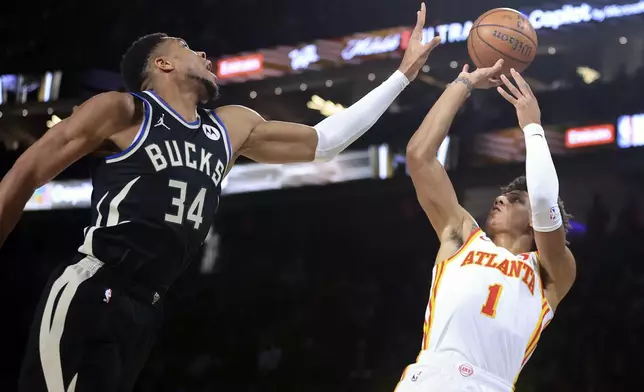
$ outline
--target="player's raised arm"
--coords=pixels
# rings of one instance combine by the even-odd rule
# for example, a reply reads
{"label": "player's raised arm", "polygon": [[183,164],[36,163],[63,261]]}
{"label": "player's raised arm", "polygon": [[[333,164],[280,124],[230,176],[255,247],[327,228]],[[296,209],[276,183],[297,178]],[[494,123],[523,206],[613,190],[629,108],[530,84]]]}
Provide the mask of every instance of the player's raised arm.
{"label": "player's raised arm", "polygon": [[498,84],[498,80],[492,79],[500,70],[503,62],[499,60],[494,67],[479,69],[469,74],[467,64],[457,79],[447,87],[445,91],[431,109],[420,126],[411,139],[407,147],[407,156],[408,166],[417,194],[419,201],[441,241],[451,239],[455,236],[466,237],[473,229],[475,223],[468,213],[459,205],[455,192],[445,170],[436,157],[438,149],[445,138],[456,114],[471,92],[472,88],[488,88]]}
{"label": "player's raised arm", "polygon": [[0,246],[17,223],[26,204],[36,189],[50,180],[75,161],[92,152],[111,136],[127,127],[130,123],[136,111],[132,97],[128,94],[111,92],[98,95],[84,103],[68,118],[57,124],[22,154],[0,183]]}
{"label": "player's raised arm", "polygon": [[526,179],[532,216],[532,225],[540,261],[547,272],[552,281],[548,290],[555,292],[554,299],[558,303],[569,290],[574,282],[576,274],[575,258],[566,245],[564,221],[559,206],[559,185],[558,178],[541,123],[541,115],[538,103],[530,87],[517,71],[512,69],[511,74],[516,83],[516,87],[506,76],[500,77],[510,93],[498,86],[498,92],[516,108],[519,124],[524,131],[526,150]]}
{"label": "player's raised arm", "polygon": [[246,114],[253,127],[236,154],[245,156],[257,161],[267,163],[281,163],[311,161],[327,161],[332,159],[371,128],[409,83],[415,79],[420,69],[426,61],[429,54],[439,43],[440,39],[436,38],[424,45],[422,41],[422,31],[425,21],[426,8],[423,2],[417,14],[417,21],[399,69],[378,87],[345,110],[327,118],[313,127],[304,125],[274,121],[264,121],[257,113]]}

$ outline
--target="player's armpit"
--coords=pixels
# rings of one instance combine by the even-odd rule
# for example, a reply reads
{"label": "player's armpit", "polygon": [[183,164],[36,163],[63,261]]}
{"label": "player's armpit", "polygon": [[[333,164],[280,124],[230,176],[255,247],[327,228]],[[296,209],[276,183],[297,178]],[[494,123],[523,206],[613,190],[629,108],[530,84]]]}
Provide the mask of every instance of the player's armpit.
{"label": "player's armpit", "polygon": [[535,231],[535,240],[538,251],[538,258],[541,265],[546,271],[549,279],[545,282],[546,286],[548,298],[554,308],[569,291],[573,284],[576,278],[576,263],[573,255],[566,245],[564,226],[550,232],[539,232]]}
{"label": "player's armpit", "polygon": [[471,216],[459,203],[452,184],[444,168],[436,158],[427,159],[426,157],[414,155],[413,151],[409,151],[407,157],[409,171],[416,190],[418,200],[429,219],[441,242],[454,241],[463,242],[478,226]]}
{"label": "player's armpit", "polygon": [[247,135],[237,152],[238,155],[242,155],[257,162],[264,163],[280,163],[309,162],[314,160],[318,140],[318,136],[314,128],[306,125],[277,121],[267,121],[256,112],[248,108],[240,106],[226,106],[224,109],[227,117],[235,122],[231,124],[237,132],[242,132]]}
{"label": "player's armpit", "polygon": [[127,127],[130,123],[135,112],[135,105],[132,97],[128,94],[110,92],[95,96],[79,107],[72,115],[55,126],[21,155],[12,168],[4,177],[0,185],[0,245],[17,222],[26,203],[37,188],[50,180],[75,161],[92,152],[111,136]]}

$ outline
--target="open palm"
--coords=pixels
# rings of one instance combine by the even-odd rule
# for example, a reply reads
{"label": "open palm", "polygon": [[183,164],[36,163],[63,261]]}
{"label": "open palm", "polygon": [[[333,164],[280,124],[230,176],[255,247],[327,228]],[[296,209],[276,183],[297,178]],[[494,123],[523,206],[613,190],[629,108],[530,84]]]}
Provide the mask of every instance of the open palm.
{"label": "open palm", "polygon": [[404,54],[399,70],[407,77],[409,81],[413,81],[418,74],[421,68],[426,62],[429,55],[434,48],[440,44],[440,37],[434,37],[429,43],[425,44],[422,42],[423,38],[423,28],[425,23],[426,13],[426,7],[424,2],[423,2],[419,11],[417,11],[417,19],[416,24],[412,32],[408,46]]}

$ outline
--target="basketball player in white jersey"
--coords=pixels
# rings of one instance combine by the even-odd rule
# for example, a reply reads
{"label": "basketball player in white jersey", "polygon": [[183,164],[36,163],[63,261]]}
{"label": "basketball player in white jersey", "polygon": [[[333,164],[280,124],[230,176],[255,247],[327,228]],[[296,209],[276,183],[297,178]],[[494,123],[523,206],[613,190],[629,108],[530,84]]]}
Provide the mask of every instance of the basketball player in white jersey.
{"label": "basketball player in white jersey", "polygon": [[[566,245],[565,236],[569,218],[558,195],[558,179],[540,121],[540,109],[531,89],[522,77],[512,69],[511,74],[518,88],[503,75],[500,81],[490,78],[500,72],[500,62],[492,68],[479,69],[469,74],[467,65],[434,105],[408,145],[407,154],[410,173],[420,202],[441,242],[434,269],[429,302],[427,307],[422,348],[416,362],[405,370],[396,392],[427,391],[512,391],[519,373],[534,351],[542,331],[553,317],[556,308],[575,280],[575,259]],[[454,117],[473,89],[492,87],[502,82],[510,93],[497,86],[498,92],[516,108],[519,123],[525,135],[526,153],[526,176],[515,180],[493,201],[484,232],[467,211],[460,206],[452,185],[444,169],[435,157]]]}

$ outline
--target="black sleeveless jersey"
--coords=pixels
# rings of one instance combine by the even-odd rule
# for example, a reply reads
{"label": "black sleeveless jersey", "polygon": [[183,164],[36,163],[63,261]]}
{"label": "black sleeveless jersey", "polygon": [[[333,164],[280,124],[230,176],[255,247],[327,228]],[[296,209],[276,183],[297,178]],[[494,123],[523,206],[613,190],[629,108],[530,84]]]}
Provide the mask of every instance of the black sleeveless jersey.
{"label": "black sleeveless jersey", "polygon": [[140,284],[156,289],[166,289],[178,277],[201,246],[212,224],[218,205],[222,182],[232,154],[230,142],[224,125],[213,111],[197,108],[197,121],[189,123],[153,92],[131,93],[144,107],[144,117],[141,127],[132,144],[120,153],[107,158],[92,172],[93,187],[92,198],[92,225],[85,229],[85,241],[78,251],[94,257]]}

